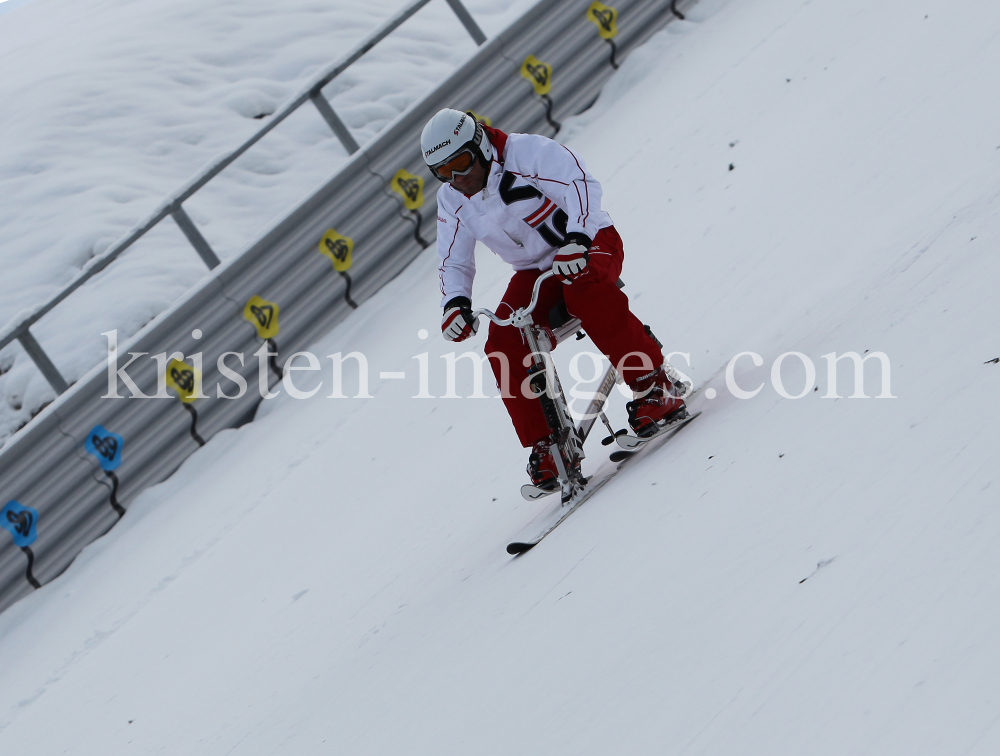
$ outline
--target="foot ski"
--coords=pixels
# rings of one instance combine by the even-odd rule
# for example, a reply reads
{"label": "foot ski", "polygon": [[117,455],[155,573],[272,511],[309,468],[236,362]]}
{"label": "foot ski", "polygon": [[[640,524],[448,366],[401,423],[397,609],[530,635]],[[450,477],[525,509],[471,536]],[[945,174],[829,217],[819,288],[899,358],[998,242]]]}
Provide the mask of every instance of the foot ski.
{"label": "foot ski", "polygon": [[[536,545],[564,521],[617,473],[627,461],[636,458],[661,445],[674,436],[675,432],[702,413],[696,412],[661,428],[658,432],[647,438],[639,439],[635,437],[619,436],[619,441],[629,438],[634,438],[642,443],[626,448],[630,451],[616,451],[611,456],[612,467],[605,466],[590,478],[586,486],[580,490],[566,502],[551,506],[523,529],[516,539],[507,545],[507,553],[514,555],[524,553]],[[541,490],[529,485],[522,486],[522,495],[528,499],[525,489]],[[551,492],[543,492],[538,498]]]}
{"label": "foot ski", "polygon": [[537,517],[525,528],[521,532],[518,538],[507,545],[506,549],[509,554],[515,555],[523,553],[531,549],[560,524],[609,480],[613,477],[617,470],[616,466],[608,470],[602,470],[600,474],[593,476],[588,484],[567,502],[554,505]]}
{"label": "foot ski", "polygon": [[549,489],[541,488],[530,484],[526,484],[521,487],[521,494],[523,498],[529,501],[534,501],[560,491],[561,490],[557,487]]}
{"label": "foot ski", "polygon": [[634,452],[642,448],[649,442],[662,436],[662,434],[679,429],[701,414],[701,411],[691,414],[686,414],[682,417],[673,419],[661,426],[657,425],[657,431],[647,436],[640,437],[627,433],[621,433],[615,437],[615,442],[623,449],[629,452]]}

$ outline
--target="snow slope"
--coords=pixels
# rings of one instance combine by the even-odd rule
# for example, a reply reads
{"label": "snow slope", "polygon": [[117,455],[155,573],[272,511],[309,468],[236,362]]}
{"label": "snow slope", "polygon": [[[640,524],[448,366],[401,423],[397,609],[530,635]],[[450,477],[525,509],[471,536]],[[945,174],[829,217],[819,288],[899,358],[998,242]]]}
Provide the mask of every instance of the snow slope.
{"label": "snow slope", "polygon": [[33,1],[34,0],[0,0],[0,15],[8,13]]}
{"label": "snow slope", "polygon": [[[0,616],[0,748],[4,753],[379,754],[909,754],[994,754],[1000,749],[998,611],[997,408],[998,212],[1000,10],[983,0],[942,7],[924,0],[702,0],[684,24],[674,24],[630,58],[592,111],[574,122],[570,141],[604,182],[607,205],[627,244],[625,279],[635,309],[673,350],[689,352],[703,416],[661,450],[618,477],[534,551],[513,560],[502,547],[539,507],[518,497],[525,458],[494,399],[416,400],[416,355],[429,351],[433,395],[445,391],[433,253],[427,254],[315,347],[316,354],[363,349],[373,370],[372,400],[326,400],[328,385],[311,401],[275,398],[248,427],[219,434],[171,479],[141,496],[116,528],[82,555],[65,575]],[[824,353],[883,351],[891,358],[893,399],[829,399]],[[781,398],[769,382],[772,363],[790,350],[808,355],[818,369],[818,389],[797,400]],[[477,305],[498,302],[508,271],[484,250],[476,291]],[[762,368],[744,357],[734,377],[745,390],[765,385],[754,399],[737,400],[726,385],[725,365],[743,350],[761,354]],[[803,388],[803,369],[790,357],[781,373],[790,394]],[[840,363],[840,396],[852,392],[849,364]],[[880,392],[879,375],[868,363],[867,394]],[[378,371],[405,371],[407,381],[378,381]],[[578,342],[559,349],[563,375]]]}
{"label": "snow slope", "polygon": [[[0,19],[0,197],[0,327],[17,322],[18,315],[42,305],[96,255],[108,249],[200,170],[231,151],[260,128],[262,119],[411,1],[285,0],[279,6],[264,0],[38,0]],[[107,356],[103,332],[114,327],[131,337],[208,272],[172,219],[166,219],[121,258],[44,318],[32,331],[71,384]],[[311,105],[296,112],[184,205],[221,259],[233,257],[334,175],[347,158],[346,151]],[[361,145],[451,72],[476,49],[472,40],[443,0],[434,0],[323,90]],[[16,342],[0,351],[0,440],[25,423],[54,393]],[[536,0],[471,0],[465,4],[488,36],[496,35]]]}

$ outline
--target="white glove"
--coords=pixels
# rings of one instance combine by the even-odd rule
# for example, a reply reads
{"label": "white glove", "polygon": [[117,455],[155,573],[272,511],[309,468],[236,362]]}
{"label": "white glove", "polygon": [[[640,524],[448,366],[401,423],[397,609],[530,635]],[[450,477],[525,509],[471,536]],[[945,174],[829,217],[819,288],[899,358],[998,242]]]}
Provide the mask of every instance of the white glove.
{"label": "white glove", "polygon": [[478,332],[478,320],[472,318],[471,301],[464,297],[455,297],[445,305],[441,327],[444,338],[450,341],[460,342],[465,340]]}
{"label": "white glove", "polygon": [[552,269],[558,279],[564,284],[569,284],[581,275],[587,266],[587,248],[581,244],[570,243],[560,249],[552,262]]}

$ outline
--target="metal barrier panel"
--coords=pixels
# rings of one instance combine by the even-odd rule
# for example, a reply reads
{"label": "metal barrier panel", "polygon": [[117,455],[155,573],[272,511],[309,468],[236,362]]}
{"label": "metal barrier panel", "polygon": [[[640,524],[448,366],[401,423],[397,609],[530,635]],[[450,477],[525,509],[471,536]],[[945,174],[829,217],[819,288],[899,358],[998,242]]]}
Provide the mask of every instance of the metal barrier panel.
{"label": "metal barrier panel", "polygon": [[[154,212],[105,252],[91,259],[86,266],[51,299],[26,316],[14,327],[0,333],[0,349],[17,339],[58,396],[69,388],[60,372],[31,333],[30,328],[41,318],[124,252],[169,214],[210,270],[221,262],[183,207],[183,203],[296,110],[307,102],[311,101],[350,155],[359,149],[358,144],[322,93],[322,89],[381,41],[425,6],[431,0],[415,0],[367,36],[352,51],[328,68],[270,117],[268,123],[232,152],[208,166],[183,189],[161,204]],[[460,0],[447,0],[448,5],[478,46],[485,42],[485,36]]]}
{"label": "metal barrier panel", "polygon": [[[393,122],[373,142],[356,151],[338,174],[237,258],[218,266],[211,276],[119,349],[118,368],[129,362],[128,352],[144,353],[124,370],[141,394],[163,398],[132,399],[122,381],[116,381],[121,399],[104,398],[110,389],[108,365],[98,365],[5,445],[0,457],[0,591],[0,611],[62,572],[81,549],[115,524],[138,494],[172,474],[182,462],[216,433],[251,420],[259,402],[260,354],[268,389],[280,382],[284,361],[350,315],[435,241],[437,183],[424,164],[417,146],[423,125],[438,109],[448,106],[472,110],[503,130],[555,134],[558,121],[591,105],[625,52],[646,40],[675,15],[667,0],[629,0],[601,5],[584,0],[543,0],[499,36],[485,43],[461,68]],[[234,375],[248,384],[241,397]]]}

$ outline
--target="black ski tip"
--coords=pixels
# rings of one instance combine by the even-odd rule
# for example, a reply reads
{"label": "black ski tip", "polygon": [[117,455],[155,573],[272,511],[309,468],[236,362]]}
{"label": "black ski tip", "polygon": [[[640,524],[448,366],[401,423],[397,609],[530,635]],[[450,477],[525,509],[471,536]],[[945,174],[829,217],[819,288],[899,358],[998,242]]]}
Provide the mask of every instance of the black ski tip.
{"label": "black ski tip", "polygon": [[611,462],[616,463],[620,462],[633,456],[634,452],[623,450],[619,450],[612,453],[609,458]]}
{"label": "black ski tip", "polygon": [[536,545],[531,543],[514,542],[507,545],[506,549],[508,554],[514,555],[518,555],[526,552],[533,548]]}

